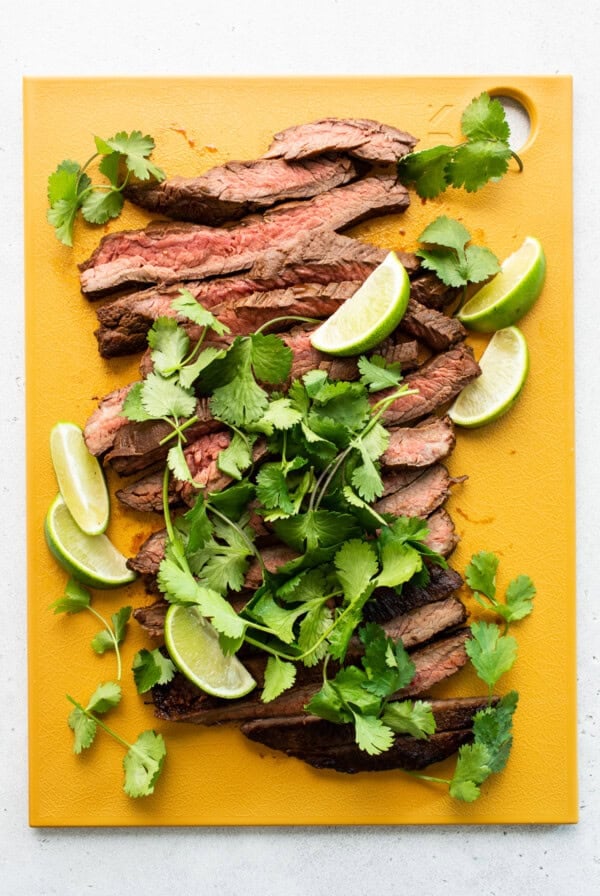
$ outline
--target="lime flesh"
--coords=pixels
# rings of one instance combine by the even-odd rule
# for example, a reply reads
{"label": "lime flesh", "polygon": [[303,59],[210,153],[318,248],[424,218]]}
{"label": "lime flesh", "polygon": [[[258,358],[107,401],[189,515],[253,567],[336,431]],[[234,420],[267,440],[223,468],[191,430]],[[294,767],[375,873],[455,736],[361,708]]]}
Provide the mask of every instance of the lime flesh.
{"label": "lime flesh", "polygon": [[64,569],[79,581],[84,584],[101,589],[115,588],[127,584],[136,578],[136,574],[127,568],[125,556],[119,552],[105,534],[88,535],[77,526],[60,493],[52,504],[46,516],[44,530],[49,549]]}
{"label": "lime flesh", "polygon": [[543,249],[539,241],[532,237],[526,237],[521,247],[503,262],[500,272],[472,296],[456,316],[464,325],[473,330],[487,333],[511,326],[520,320],[533,305],[542,291],[546,270],[546,261]]}
{"label": "lime flesh", "polygon": [[98,459],[89,453],[80,427],[71,422],[59,422],[53,428],[50,435],[50,452],[61,495],[75,521],[81,530],[90,535],[96,535],[104,532],[108,524],[110,506],[106,482]]}
{"label": "lime flesh", "polygon": [[525,339],[520,331],[515,327],[509,327],[496,332],[490,341],[479,362],[482,372],[480,377],[465,387],[447,412],[455,424],[473,429],[496,420],[510,409],[519,395],[528,375],[529,367],[529,353]]}
{"label": "lime flesh", "polygon": [[389,335],[398,325],[406,310],[410,294],[410,283],[407,272],[395,253],[390,252],[383,261],[369,276],[356,292],[339,307],[337,311],[316,330],[311,339],[312,346],[320,351],[337,356],[355,355],[374,347]]}
{"label": "lime flesh", "polygon": [[165,641],[172,660],[182,673],[202,690],[214,696],[230,699],[245,696],[256,686],[256,682],[235,655],[224,654],[219,643],[218,634],[212,625],[202,615],[197,606],[172,605],[167,612],[165,623]]}

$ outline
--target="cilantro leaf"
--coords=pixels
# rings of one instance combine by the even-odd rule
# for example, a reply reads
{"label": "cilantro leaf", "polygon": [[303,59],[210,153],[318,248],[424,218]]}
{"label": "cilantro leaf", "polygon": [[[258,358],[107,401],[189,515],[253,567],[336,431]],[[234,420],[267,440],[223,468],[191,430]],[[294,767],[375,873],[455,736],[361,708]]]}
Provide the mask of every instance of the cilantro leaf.
{"label": "cilantro leaf", "polygon": [[532,612],[533,608],[533,602],[536,592],[535,587],[530,577],[526,575],[521,575],[510,582],[506,591],[506,606],[499,605],[496,609],[508,622],[516,621],[524,618]]}
{"label": "cilantro leaf", "polygon": [[90,187],[91,182],[88,176],[84,174],[79,164],[70,160],[65,160],[58,165],[55,172],[48,177],[48,198],[50,206],[47,212],[47,221],[55,227],[57,238],[66,245],[72,246],[72,239],[73,227],[76,215]]}
{"label": "cilantro leaf", "polygon": [[340,724],[347,723],[352,720],[352,715],[344,706],[343,702],[339,694],[330,681],[325,680],[323,686],[320,691],[314,694],[305,708],[307,712],[332,722]]}
{"label": "cilantro leaf", "polygon": [[252,464],[253,459],[252,454],[252,449],[255,439],[253,436],[244,436],[238,432],[235,432],[227,448],[220,450],[217,460],[217,465],[220,471],[236,480],[241,480],[243,472],[247,470]]}
{"label": "cilantro leaf", "polygon": [[268,396],[255,380],[252,371],[252,344],[249,338],[241,339],[237,337],[221,363],[226,366],[222,374],[226,377],[229,373],[229,379],[225,384],[214,389],[210,402],[212,415],[230,425],[237,426],[244,426],[261,418],[268,406]]}
{"label": "cilantro leaf", "polygon": [[272,334],[266,335],[256,333],[249,337],[251,346],[252,366],[257,379],[264,383],[275,384],[286,382],[290,374],[293,356],[292,351],[278,336]]}
{"label": "cilantro leaf", "polygon": [[399,362],[393,363],[386,362],[385,358],[380,355],[372,355],[369,359],[362,355],[358,361],[358,367],[361,375],[360,382],[368,388],[370,392],[375,392],[398,385],[402,379],[401,366]]}
{"label": "cilantro leaf", "polygon": [[472,636],[466,643],[466,650],[479,677],[492,689],[501,676],[512,668],[517,656],[517,643],[511,635],[500,635],[500,629],[497,625],[481,621],[472,623],[470,627]]}
{"label": "cilantro leaf", "polygon": [[468,802],[472,802],[477,799],[480,793],[480,785],[491,775],[491,769],[489,765],[490,757],[487,747],[482,743],[474,743],[469,745],[463,745],[459,750],[458,759],[453,778],[450,783],[449,792],[452,797]]}
{"label": "cilantro leaf", "polygon": [[190,571],[181,567],[173,558],[171,546],[166,549],[165,558],[161,561],[157,577],[157,583],[161,592],[165,594],[167,600],[174,603],[197,604],[197,583]]}
{"label": "cilantro leaf", "polygon": [[454,187],[464,187],[467,192],[477,191],[493,178],[500,178],[506,173],[510,159],[513,154],[508,145],[501,143],[480,140],[460,145],[455,151],[447,169],[449,177]]}
{"label": "cilantro leaf", "polygon": [[213,346],[207,346],[197,357],[193,362],[187,363],[180,369],[178,378],[180,385],[187,389],[189,388],[197,381],[201,374],[215,362],[225,357],[226,353],[225,349],[219,349]]}
{"label": "cilantro leaf", "polygon": [[399,180],[406,185],[413,184],[418,195],[424,199],[431,199],[446,191],[449,184],[447,171],[449,163],[452,157],[453,147],[442,145],[425,150],[408,154],[401,159],[398,165]]}
{"label": "cilantro leaf", "polygon": [[296,676],[296,668],[293,663],[284,661],[275,656],[270,656],[267,662],[264,675],[264,684],[261,696],[262,702],[267,703],[273,700],[286,690],[293,686]]}
{"label": "cilantro leaf", "polygon": [[242,588],[247,570],[254,553],[252,545],[253,532],[247,525],[229,524],[219,519],[214,521],[213,535],[197,551],[187,553],[190,569],[201,579],[202,583],[220,594],[225,594],[229,590],[238,591]]}
{"label": "cilantro leaf", "polygon": [[440,216],[419,235],[419,240],[430,248],[419,249],[416,254],[421,258],[423,267],[436,273],[439,279],[447,285],[453,287],[465,286],[470,282],[479,282],[498,272],[500,268],[499,261],[489,249],[477,246],[465,247],[471,238],[468,231],[461,223],[446,216]]}
{"label": "cilantro leaf", "polygon": [[65,592],[63,596],[51,604],[49,608],[53,608],[55,614],[64,612],[70,614],[74,614],[89,607],[91,602],[91,595],[87,588],[79,583],[75,579],[70,578],[65,587]]}
{"label": "cilantro leaf", "polygon": [[245,608],[244,613],[263,623],[282,641],[287,644],[291,644],[295,640],[294,627],[297,620],[307,612],[309,606],[306,602],[293,608],[280,606],[276,601],[268,588],[260,589]]}
{"label": "cilantro leaf", "polygon": [[128,170],[141,180],[147,180],[152,177],[159,181],[164,180],[165,174],[162,170],[149,161],[148,157],[155,147],[154,141],[149,135],[143,136],[141,132],[137,130],[128,135],[125,131],[119,132],[113,137],[106,140],[96,137],[95,142],[99,153],[106,155],[116,151],[124,157],[125,164]]}
{"label": "cilantro leaf", "polygon": [[270,401],[266,411],[259,420],[250,425],[253,430],[258,430],[270,436],[276,430],[286,431],[302,420],[302,413],[294,408],[290,399],[284,397]]}
{"label": "cilantro leaf", "polygon": [[134,679],[138,693],[145,693],[157,684],[163,685],[171,681],[175,673],[175,667],[170,658],[164,656],[157,647],[151,651],[144,648],[137,652],[133,660],[132,668]]}
{"label": "cilantro leaf", "polygon": [[312,667],[326,655],[328,647],[326,640],[317,645],[317,643],[331,627],[333,619],[332,610],[325,604],[315,603],[301,621],[299,627],[298,646],[302,653],[306,653],[302,661],[306,667]]}
{"label": "cilantro leaf", "polygon": [[385,724],[381,719],[375,716],[353,712],[355,730],[356,742],[360,749],[371,755],[378,755],[390,748],[394,740],[394,733],[390,727]]}
{"label": "cilantro leaf", "polygon": [[152,419],[152,415],[147,412],[142,403],[142,399],[144,383],[140,381],[133,384],[126,395],[122,411],[123,416],[134,422],[143,422]]}
{"label": "cilantro leaf", "polygon": [[239,519],[247,509],[249,503],[254,497],[255,493],[255,489],[253,485],[246,481],[242,481],[237,484],[232,485],[220,492],[216,493],[210,493],[209,498],[209,505],[214,507],[219,510],[231,520],[235,521]]}
{"label": "cilantro leaf", "polygon": [[185,389],[172,379],[165,379],[152,371],[143,383],[141,389],[141,402],[144,409],[152,418],[159,419],[167,417],[185,418],[193,415],[196,408],[196,398],[191,390]]}
{"label": "cilantro leaf", "polygon": [[104,629],[97,633],[92,640],[91,645],[94,651],[99,654],[103,654],[109,649],[114,650],[124,639],[127,624],[129,620],[132,610],[131,606],[123,606],[118,612],[111,615],[113,629]]}
{"label": "cilantro leaf", "polygon": [[151,349],[151,355],[154,371],[163,377],[167,378],[180,369],[189,350],[190,344],[189,338],[185,331],[180,327],[175,319],[163,316],[155,320],[147,335],[148,343]]}
{"label": "cilantro leaf", "polygon": [[488,751],[488,766],[492,772],[500,772],[506,765],[512,744],[512,719],[518,703],[518,695],[516,691],[512,691],[501,698],[497,706],[490,706],[476,714],[473,721],[473,729],[476,743],[482,743]]}
{"label": "cilantro leaf", "polygon": [[362,441],[359,441],[357,446],[360,452],[362,460],[354,469],[351,475],[352,484],[360,496],[366,501],[370,503],[383,494],[384,488],[383,481],[378,468],[370,456]]}
{"label": "cilantro leaf", "polygon": [[118,705],[122,697],[122,693],[120,685],[114,682],[107,682],[98,686],[90,698],[85,711],[99,714],[103,714]]}
{"label": "cilantro leaf", "polygon": [[359,636],[365,648],[365,653],[361,661],[368,679],[363,684],[365,690],[382,698],[387,697],[411,683],[415,673],[415,666],[400,639],[395,643],[391,638],[387,637],[383,629],[374,623],[369,623],[360,630]]}
{"label": "cilantro leaf", "polygon": [[181,441],[178,440],[169,450],[167,454],[167,464],[176,479],[182,482],[193,482],[193,478],[187,462]]}
{"label": "cilantro leaf", "polygon": [[435,718],[432,711],[431,706],[428,702],[418,700],[416,701],[405,701],[389,703],[385,708],[382,717],[383,722],[391,728],[395,733],[408,734],[418,739],[424,739],[435,732],[436,728]]}
{"label": "cilantro leaf", "polygon": [[150,729],[140,734],[134,744],[130,746],[124,758],[123,763],[125,774],[124,790],[128,796],[135,798],[152,794],[166,755],[166,748],[163,737]]}
{"label": "cilantro leaf", "polygon": [[499,558],[491,552],[482,551],[473,555],[465,573],[466,580],[473,591],[480,592],[491,600],[494,599],[496,592],[496,574],[499,563]]}
{"label": "cilantro leaf", "polygon": [[324,548],[339,544],[352,537],[360,534],[360,529],[357,522],[352,515],[320,510],[318,511],[308,511],[287,519],[275,521],[272,527],[279,538],[292,548],[300,552],[304,551],[305,547],[310,550],[320,547]]}
{"label": "cilantro leaf", "polygon": [[205,327],[212,330],[220,336],[230,332],[230,328],[224,324],[207,309],[194,296],[189,289],[184,288],[179,291],[179,295],[171,301],[171,307],[179,314],[187,318],[201,327]]}
{"label": "cilantro leaf", "polygon": [[471,140],[478,140],[493,139],[507,143],[510,136],[510,129],[505,117],[505,111],[499,100],[491,97],[484,91],[480,96],[474,99],[464,111],[461,120],[461,128],[464,135]]}
{"label": "cilantro leaf", "polygon": [[374,578],[378,572],[378,565],[375,552],[370,544],[356,539],[352,539],[345,542],[335,555],[334,562],[338,578],[343,590],[345,602],[350,603],[365,592],[373,583]]}
{"label": "cilantro leaf", "polygon": [[97,724],[95,720],[87,715],[84,710],[76,705],[68,716],[68,724],[74,734],[73,752],[79,754],[85,749],[89,748],[93,742],[97,731]]}
{"label": "cilantro leaf", "polygon": [[124,199],[122,193],[114,190],[110,190],[106,192],[95,191],[86,194],[81,203],[81,209],[84,219],[90,223],[95,224],[104,224],[110,219],[118,217],[122,210],[124,203]]}

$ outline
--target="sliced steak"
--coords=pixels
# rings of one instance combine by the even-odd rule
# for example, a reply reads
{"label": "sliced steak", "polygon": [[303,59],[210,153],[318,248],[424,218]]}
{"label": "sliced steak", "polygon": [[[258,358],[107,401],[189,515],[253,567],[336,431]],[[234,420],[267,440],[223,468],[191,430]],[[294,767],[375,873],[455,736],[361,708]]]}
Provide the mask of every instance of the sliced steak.
{"label": "sliced steak", "polygon": [[455,438],[453,424],[448,416],[442,418],[432,417],[425,420],[419,426],[411,427],[398,427],[390,430],[390,441],[388,447],[381,458],[382,465],[390,470],[399,467],[419,467],[428,466],[447,457],[452,451],[455,445]]}
{"label": "sliced steak", "polygon": [[[242,723],[241,730],[245,736],[270,748],[302,760],[318,768],[327,768],[347,772],[381,770],[381,757],[371,757],[357,748],[353,726],[336,724],[309,714],[295,716],[270,719],[259,719]],[[430,701],[436,724],[436,733],[426,740],[417,740],[408,736],[397,737],[384,765],[388,768],[400,767],[416,769],[444,758],[470,739],[462,736],[471,729],[475,714],[488,706],[487,699],[477,697]],[[445,736],[450,733],[460,733],[457,743]]]}
{"label": "sliced steak", "polygon": [[133,384],[131,384],[112,391],[100,401],[98,407],[87,420],[84,429],[84,437],[88,449],[94,456],[101,456],[113,445],[118,431],[130,422],[127,418],[122,415],[124,401]]}
{"label": "sliced steak", "polygon": [[393,588],[381,587],[376,589],[362,611],[365,621],[373,621],[382,624],[401,614],[405,614],[416,608],[447,599],[456,593],[462,586],[463,580],[459,573],[450,567],[444,568],[438,565],[428,564],[429,581],[425,584],[418,585],[414,581],[410,581],[397,590]]}
{"label": "sliced steak", "polygon": [[447,558],[451,555],[458,543],[459,539],[452,519],[448,513],[444,508],[439,508],[427,518],[429,532],[425,540],[429,548]]}
{"label": "sliced steak", "polygon": [[457,298],[459,293],[459,289],[447,287],[434,273],[420,269],[418,273],[411,281],[411,297],[421,304],[439,311],[443,310]]}
{"label": "sliced steak", "polygon": [[369,119],[343,119],[331,117],[300,125],[295,125],[276,134],[264,158],[282,158],[289,160],[306,158],[319,155],[325,152],[341,152],[371,162],[394,163],[403,156],[412,151],[417,142],[416,138],[391,126]]}
{"label": "sliced steak", "polygon": [[[269,248],[258,259],[248,274],[206,281],[183,281],[138,291],[98,307],[97,314],[100,326],[96,332],[100,353],[107,358],[145,348],[147,331],[159,316],[176,316],[170,305],[182,288],[187,288],[203,306],[222,314],[236,308],[248,297],[265,292],[284,292],[289,287],[305,286],[316,306],[320,287],[339,284],[339,302],[353,293],[357,287],[384,258],[386,251],[366,243],[322,229],[302,235],[284,248]],[[418,261],[415,256],[399,252],[401,260],[411,273],[418,269]],[[331,313],[326,303],[323,314]]]}
{"label": "sliced steak", "polygon": [[[322,671],[319,665],[310,669],[298,669],[298,682],[294,688],[285,692],[269,703],[263,703],[257,690],[242,698],[231,700],[216,698],[202,692],[179,673],[168,684],[156,686],[151,690],[156,714],[160,719],[206,725],[299,715],[322,684]],[[416,668],[414,683],[394,696],[404,697],[417,695],[458,671],[467,661],[465,643],[469,636],[468,630],[463,630],[410,653]],[[245,663],[261,687],[262,680],[259,663],[266,664],[263,657]]]}
{"label": "sliced steak", "polygon": [[337,231],[374,216],[403,211],[409,204],[408,192],[393,176],[375,175],[330,191],[305,202],[285,203],[261,216],[250,216],[231,228],[218,228],[174,222],[158,223],[141,230],[117,232],[104,237],[90,258],[79,267],[82,292],[89,297],[97,297],[132,284],[146,284],[201,279],[250,269],[268,247],[291,245],[306,231],[322,228]]}
{"label": "sliced steak", "polygon": [[391,494],[386,495],[374,504],[374,509],[380,514],[390,513],[396,516],[421,517],[427,517],[443,504],[450,494],[451,485],[462,480],[450,477],[448,471],[440,462],[423,470],[413,481]]}
{"label": "sliced steak", "polygon": [[[416,371],[408,375],[404,381],[409,388],[416,390],[415,394],[401,396],[387,409],[383,416],[384,423],[388,425],[397,425],[421,419],[443,407],[460,393],[462,389],[480,375],[480,369],[469,346],[462,343],[448,351],[436,356]],[[380,400],[386,393],[377,393],[376,400]]]}
{"label": "sliced steak", "polygon": [[159,183],[129,185],[124,191],[126,198],[143,208],[181,220],[203,224],[218,225],[264,209],[283,201],[295,199],[308,199],[353,180],[359,176],[359,168],[348,157],[328,155],[315,159],[288,162],[278,159],[261,159],[250,161],[232,161],[214,168],[197,177],[174,177]]}
{"label": "sliced steak", "polygon": [[466,338],[466,330],[458,320],[450,317],[437,310],[425,306],[411,298],[404,316],[400,324],[403,330],[411,336],[419,340],[435,351],[444,351]]}

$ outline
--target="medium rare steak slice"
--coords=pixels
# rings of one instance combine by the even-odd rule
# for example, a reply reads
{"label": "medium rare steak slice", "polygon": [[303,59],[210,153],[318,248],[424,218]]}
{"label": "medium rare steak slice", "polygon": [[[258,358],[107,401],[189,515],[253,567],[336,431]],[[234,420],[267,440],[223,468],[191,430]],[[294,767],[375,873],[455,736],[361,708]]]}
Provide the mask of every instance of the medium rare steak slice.
{"label": "medium rare steak slice", "polygon": [[381,462],[386,468],[391,469],[398,467],[419,467],[428,466],[447,457],[452,452],[456,441],[452,422],[448,416],[442,418],[434,417],[428,418],[417,426],[409,427],[397,427],[390,431],[390,441],[388,447],[381,458]]}
{"label": "medium rare steak slice", "polygon": [[100,401],[98,407],[87,420],[84,430],[85,441],[88,449],[94,456],[101,456],[113,445],[118,430],[127,425],[130,421],[122,415],[123,404],[132,384],[111,391]]}
{"label": "medium rare steak slice", "polygon": [[124,192],[126,198],[143,208],[181,220],[204,224],[217,225],[269,207],[283,201],[295,199],[308,199],[353,180],[359,176],[358,166],[348,157],[329,155],[314,159],[288,162],[278,159],[261,159],[250,161],[233,161],[211,169],[198,177],[174,177],[158,183],[128,185]]}
{"label": "medium rare steak slice", "polygon": [[[353,726],[336,724],[309,714],[305,713],[297,716],[268,719],[259,719],[243,723],[240,727],[245,736],[270,748],[303,760],[316,767],[348,772],[379,769],[379,756],[372,765],[372,758],[357,748]],[[387,767],[421,768],[446,756],[446,749],[453,741],[440,737],[441,733],[465,733],[471,728],[475,714],[488,706],[487,698],[474,697],[430,701],[436,725],[435,737],[425,741],[405,736],[397,737],[387,761],[393,763]],[[459,737],[459,745],[469,740]]]}
{"label": "medium rare steak slice", "polygon": [[[298,668],[298,684],[269,703],[263,703],[260,699],[260,693],[255,690],[245,697],[233,700],[226,700],[205,694],[179,673],[168,684],[155,686],[152,691],[156,717],[167,720],[206,725],[299,715],[311,698],[322,687],[322,671],[319,665],[309,669]],[[411,656],[416,668],[413,684],[394,695],[398,698],[419,695],[439,682],[459,671],[468,661],[465,645],[469,635],[469,630],[462,630],[411,652]],[[259,671],[259,661],[264,667],[265,659],[257,657],[255,662],[253,657],[245,663],[260,685],[262,681]]]}
{"label": "medium rare steak slice", "polygon": [[[384,423],[392,426],[420,419],[440,409],[458,395],[461,390],[480,375],[480,368],[474,358],[472,349],[463,343],[434,357],[415,372],[408,375],[403,382],[412,390],[416,390],[415,394],[401,396],[387,409],[383,416]],[[377,401],[384,397],[386,393],[377,393]]]}
{"label": "medium rare steak slice", "polygon": [[462,480],[451,477],[443,464],[439,463],[425,469],[413,481],[391,494],[386,495],[374,504],[374,508],[379,514],[390,513],[395,516],[426,517],[443,504],[450,494],[451,485]]}
{"label": "medium rare steak slice", "polygon": [[338,231],[374,216],[403,211],[409,204],[408,192],[393,176],[375,175],[330,191],[305,202],[285,203],[261,216],[250,216],[231,228],[218,228],[174,222],[161,222],[142,230],[117,232],[104,237],[91,257],[79,267],[82,293],[93,298],[132,284],[147,284],[207,278],[250,269],[265,250],[271,247],[292,245],[306,231],[322,228]]}
{"label": "medium rare steak slice", "polygon": [[454,524],[448,512],[443,507],[438,509],[426,519],[429,531],[426,541],[427,545],[434,551],[447,558],[453,551],[458,543],[459,538],[456,533]]}
{"label": "medium rare steak slice", "polygon": [[412,151],[417,142],[416,138],[391,126],[369,119],[343,119],[331,117],[300,125],[295,125],[276,134],[264,158],[282,158],[289,160],[306,158],[319,155],[325,152],[341,152],[371,162],[394,163],[403,156]]}

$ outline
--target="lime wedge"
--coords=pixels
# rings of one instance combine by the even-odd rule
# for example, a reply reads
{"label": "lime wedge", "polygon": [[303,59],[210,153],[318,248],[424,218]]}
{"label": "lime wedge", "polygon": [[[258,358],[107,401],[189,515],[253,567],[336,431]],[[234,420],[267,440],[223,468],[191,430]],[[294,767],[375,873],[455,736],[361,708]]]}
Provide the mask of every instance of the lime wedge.
{"label": "lime wedge", "polygon": [[126,584],[136,579],[136,574],[127,568],[125,556],[119,552],[105,534],[88,535],[77,526],[60,493],[52,504],[46,516],[44,528],[47,543],[51,552],[62,566],[81,583],[101,589],[115,588]]}
{"label": "lime wedge", "polygon": [[93,536],[105,531],[109,518],[109,496],[105,479],[98,459],[89,453],[80,427],[71,422],[59,422],[53,428],[50,435],[50,452],[61,495],[76,523],[83,532]]}
{"label": "lime wedge", "polygon": [[531,308],[541,293],[545,278],[546,262],[544,251],[539,241],[532,237],[526,237],[520,248],[512,254],[503,262],[500,272],[472,296],[457,315],[458,319],[470,329],[481,332],[491,332],[513,325]]}
{"label": "lime wedge", "polygon": [[355,355],[374,347],[385,338],[397,327],[407,308],[410,292],[410,284],[407,272],[395,253],[390,252],[383,261],[369,276],[356,292],[339,307],[337,311],[316,330],[311,338],[312,346],[320,351],[337,356]]}
{"label": "lime wedge", "polygon": [[529,368],[529,353],[525,339],[520,331],[515,327],[509,327],[496,332],[490,341],[479,362],[482,372],[480,377],[464,388],[447,412],[455,424],[471,428],[478,427],[497,419],[509,410],[518,396],[526,380]]}
{"label": "lime wedge", "polygon": [[206,693],[219,697],[230,699],[241,697],[247,694],[256,686],[256,682],[235,655],[225,655],[220,647],[218,633],[214,628],[202,615],[197,606],[172,605],[167,612],[165,620],[165,641],[172,660],[184,675]]}

